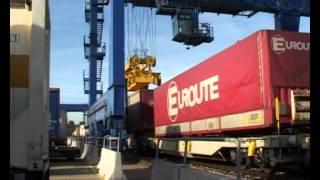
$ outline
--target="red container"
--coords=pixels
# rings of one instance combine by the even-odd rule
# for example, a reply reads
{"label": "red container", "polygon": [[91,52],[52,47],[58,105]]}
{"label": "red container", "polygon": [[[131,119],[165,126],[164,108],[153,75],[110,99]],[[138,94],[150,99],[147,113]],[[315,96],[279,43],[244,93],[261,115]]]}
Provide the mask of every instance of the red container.
{"label": "red container", "polygon": [[153,105],[153,90],[141,90],[136,92],[128,97],[128,105],[127,110],[128,114],[127,129],[129,133],[144,132],[153,132],[154,130],[154,122],[153,118],[154,114]]}
{"label": "red container", "polygon": [[[282,88],[309,88],[310,72],[310,63],[309,52],[310,40],[308,33],[285,32],[281,31],[262,30],[255,33],[250,36],[217,54],[163,84],[154,90],[155,126],[155,132],[156,136],[162,136],[170,134],[181,134],[188,135],[197,134],[218,133],[229,131],[260,130],[274,125],[274,95],[276,90]],[[282,119],[281,123],[286,123],[291,119]]]}

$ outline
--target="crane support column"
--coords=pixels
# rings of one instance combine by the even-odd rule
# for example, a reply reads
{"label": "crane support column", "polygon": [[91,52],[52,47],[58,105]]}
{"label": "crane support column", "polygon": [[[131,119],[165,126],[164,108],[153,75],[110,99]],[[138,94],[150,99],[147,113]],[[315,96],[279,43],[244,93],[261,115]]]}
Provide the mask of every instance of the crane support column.
{"label": "crane support column", "polygon": [[285,15],[282,13],[277,13],[279,14],[275,14],[275,29],[277,30],[281,30],[290,31],[299,32],[300,18],[299,16],[293,16]]}
{"label": "crane support column", "polygon": [[96,94],[97,86],[96,80],[97,76],[97,71],[96,73],[97,65],[97,60],[96,56],[97,48],[97,6],[97,0],[91,0],[90,7],[91,11],[90,16],[90,49],[89,72],[90,74],[89,79],[90,77],[89,84],[89,105],[91,105],[96,101],[97,97],[97,92]]}
{"label": "crane support column", "polygon": [[119,132],[123,129],[124,121],[125,103],[124,105],[125,99],[125,86],[124,65],[125,67],[124,60],[124,28],[124,0],[110,0],[110,27],[109,25],[110,31],[110,43],[109,48],[110,46],[109,61],[109,89],[108,87],[109,95],[109,100],[108,104],[112,113],[110,117],[112,122],[111,129],[111,136],[119,136]]}

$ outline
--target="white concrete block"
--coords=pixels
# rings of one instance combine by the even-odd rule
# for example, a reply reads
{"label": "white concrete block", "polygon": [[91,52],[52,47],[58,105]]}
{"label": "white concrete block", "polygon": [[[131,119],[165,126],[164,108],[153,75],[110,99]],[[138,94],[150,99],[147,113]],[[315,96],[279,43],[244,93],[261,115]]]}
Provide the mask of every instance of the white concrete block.
{"label": "white concrete block", "polygon": [[121,153],[104,148],[102,148],[100,161],[97,167],[99,170],[99,174],[103,176],[105,180],[127,180],[127,178],[123,172],[122,169]]}

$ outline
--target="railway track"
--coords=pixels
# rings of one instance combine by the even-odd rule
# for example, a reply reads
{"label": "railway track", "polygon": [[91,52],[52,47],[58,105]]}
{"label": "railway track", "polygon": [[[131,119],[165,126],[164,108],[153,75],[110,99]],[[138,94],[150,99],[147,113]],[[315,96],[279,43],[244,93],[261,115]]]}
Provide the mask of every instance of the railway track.
{"label": "railway track", "polygon": [[[297,167],[292,166],[284,167],[280,169],[275,170],[267,169],[253,168],[247,169],[243,169],[244,165],[241,165],[240,176],[242,180],[306,180],[310,179],[308,174]],[[218,175],[222,175],[228,177],[236,179],[237,175],[236,166],[232,163],[206,159],[188,159],[187,164],[192,168],[211,173]],[[174,156],[161,154],[161,159],[176,163],[182,163],[183,161],[181,157]]]}
{"label": "railway track", "polygon": [[[257,168],[243,169],[244,165],[241,165],[241,170],[240,172],[241,176],[241,180],[306,180],[310,179],[308,172],[302,170],[298,167],[292,166],[283,167],[279,169],[273,171],[270,169],[263,169]],[[197,158],[193,159],[189,158],[187,160],[187,164],[192,168],[203,171],[232,178],[232,179],[236,179],[237,175],[236,167],[234,163],[228,162],[224,162],[210,159],[206,158]],[[179,164],[183,163],[183,157],[167,154],[160,153],[159,158],[167,161]],[[144,154],[139,155],[131,152],[126,154],[132,158],[141,160],[152,163],[151,162],[154,157],[153,153]]]}
{"label": "railway track", "polygon": [[[233,178],[236,178],[237,174],[236,168],[234,165],[218,163],[213,163],[205,162],[194,160],[189,160],[189,163],[191,167],[192,168],[206,171],[207,172],[225,176]],[[265,179],[270,179],[272,177],[271,170],[270,172],[266,172],[256,169],[241,169],[241,179],[246,180]]]}
{"label": "railway track", "polygon": [[[273,170],[269,169],[265,169],[263,170],[259,168],[257,168],[243,169],[243,166],[241,166],[240,176],[242,180],[288,180],[286,179],[295,180],[305,180],[310,179],[309,175],[305,172],[298,168],[293,166],[291,167],[283,167],[280,169]],[[189,163],[191,167],[196,169],[203,170],[207,172],[221,175],[233,178],[236,178],[237,173],[235,165],[229,164],[231,163],[217,162],[205,162],[197,160],[189,160]]]}

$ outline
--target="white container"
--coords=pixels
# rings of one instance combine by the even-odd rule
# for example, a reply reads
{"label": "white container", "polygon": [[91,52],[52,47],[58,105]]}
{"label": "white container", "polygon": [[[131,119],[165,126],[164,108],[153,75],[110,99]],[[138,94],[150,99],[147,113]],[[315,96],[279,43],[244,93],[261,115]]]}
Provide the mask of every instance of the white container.
{"label": "white container", "polygon": [[[10,3],[10,92],[10,165],[13,179],[23,178],[27,172],[46,174],[49,168],[48,153],[48,145],[49,99],[49,86],[50,30],[50,21],[48,0],[34,0],[30,6],[26,5],[24,1],[11,0]],[[22,174],[15,174],[16,168],[24,170]]]}

